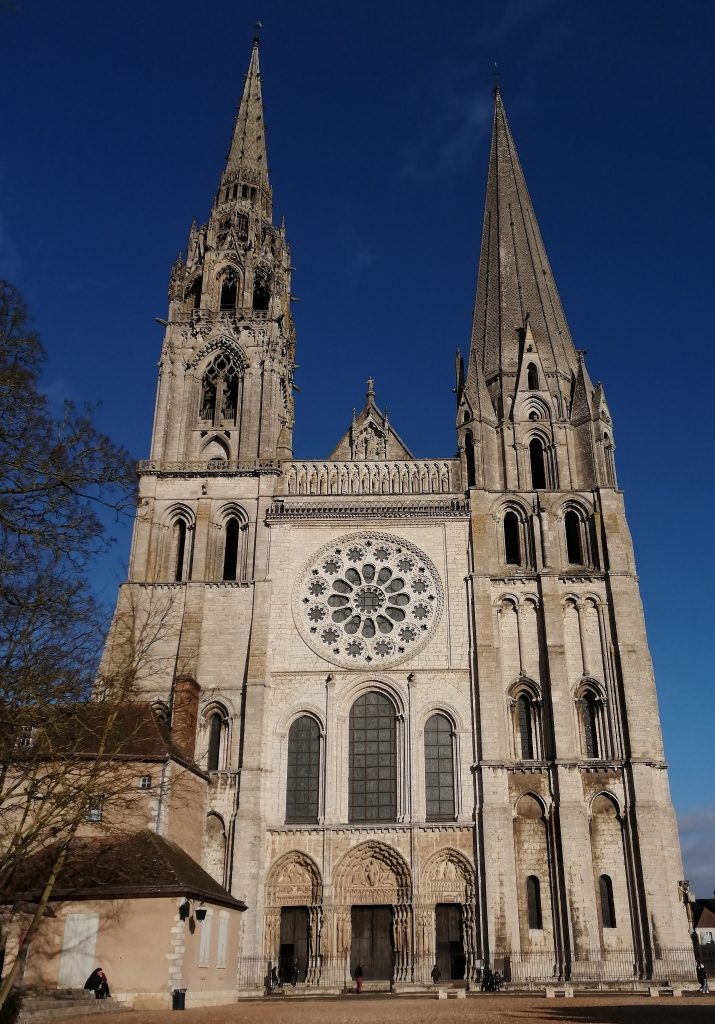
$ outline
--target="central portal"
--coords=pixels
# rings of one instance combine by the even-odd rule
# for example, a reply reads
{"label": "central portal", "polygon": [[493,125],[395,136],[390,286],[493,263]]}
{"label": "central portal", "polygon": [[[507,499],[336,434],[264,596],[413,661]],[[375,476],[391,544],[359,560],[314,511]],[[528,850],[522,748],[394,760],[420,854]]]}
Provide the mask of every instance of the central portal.
{"label": "central portal", "polygon": [[365,981],[392,979],[394,959],[393,950],[393,911],[391,906],[379,906],[353,906],[351,912],[352,935],[351,950],[351,973],[353,977],[356,966],[361,965]]}

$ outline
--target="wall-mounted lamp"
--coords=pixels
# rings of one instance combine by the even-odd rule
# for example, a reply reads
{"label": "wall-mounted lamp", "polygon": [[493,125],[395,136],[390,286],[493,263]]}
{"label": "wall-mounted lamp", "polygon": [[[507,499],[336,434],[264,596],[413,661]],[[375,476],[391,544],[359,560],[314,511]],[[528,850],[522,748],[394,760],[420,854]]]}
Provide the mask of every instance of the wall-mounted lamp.
{"label": "wall-mounted lamp", "polygon": [[197,921],[202,922],[206,917],[207,909],[202,905],[196,908],[195,914]]}
{"label": "wall-mounted lamp", "polygon": [[190,914],[190,904],[188,900],[185,900],[179,907],[179,917],[182,922],[188,919]]}

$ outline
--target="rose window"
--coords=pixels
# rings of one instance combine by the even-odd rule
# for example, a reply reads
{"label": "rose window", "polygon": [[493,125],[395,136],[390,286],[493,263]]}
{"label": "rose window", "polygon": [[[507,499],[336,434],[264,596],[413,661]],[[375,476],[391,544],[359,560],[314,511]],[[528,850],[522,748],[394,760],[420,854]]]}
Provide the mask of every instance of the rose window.
{"label": "rose window", "polygon": [[441,614],[442,592],[440,580],[432,563],[422,551],[403,539],[385,534],[355,534],[326,546],[314,555],[298,580],[294,594],[294,617],[302,635],[311,648],[329,661],[352,667],[363,664],[396,662],[410,656],[422,647],[435,628]]}

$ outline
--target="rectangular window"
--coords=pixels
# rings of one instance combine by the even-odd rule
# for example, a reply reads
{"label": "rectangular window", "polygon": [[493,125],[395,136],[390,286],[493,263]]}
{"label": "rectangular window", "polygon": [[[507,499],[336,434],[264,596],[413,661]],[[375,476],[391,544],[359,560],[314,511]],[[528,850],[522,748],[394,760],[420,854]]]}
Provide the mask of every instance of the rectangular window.
{"label": "rectangular window", "polygon": [[151,789],[152,783],[152,779],[151,775],[143,775],[140,779],[140,784],[139,788],[142,790],[147,790]]}
{"label": "rectangular window", "polygon": [[86,817],[86,821],[94,823],[100,823],[103,819],[103,812],[104,796],[96,796],[89,799]]}
{"label": "rectangular window", "polygon": [[34,744],[34,728],[30,725],[22,725],[19,730],[16,745],[20,748],[31,748]]}
{"label": "rectangular window", "polygon": [[216,968],[225,968],[227,959],[228,930],[229,926],[229,914],[225,911],[221,911],[219,915],[216,961]]}
{"label": "rectangular window", "polygon": [[199,956],[198,967],[208,967],[210,963],[210,947],[211,939],[212,917],[213,911],[208,908],[205,918],[200,924],[201,932],[200,937]]}

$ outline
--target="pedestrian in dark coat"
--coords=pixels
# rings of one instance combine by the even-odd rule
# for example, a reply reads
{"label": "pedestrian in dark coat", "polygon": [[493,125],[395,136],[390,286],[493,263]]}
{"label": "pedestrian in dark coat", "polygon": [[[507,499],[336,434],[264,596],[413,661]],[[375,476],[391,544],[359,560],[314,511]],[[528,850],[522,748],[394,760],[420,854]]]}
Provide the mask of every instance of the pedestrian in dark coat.
{"label": "pedestrian in dark coat", "polygon": [[357,991],[359,994],[362,990],[363,978],[363,970],[362,965],[358,964],[355,969],[355,976]]}

